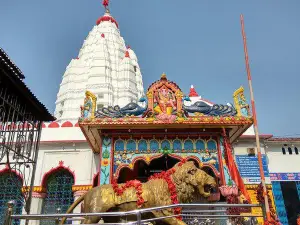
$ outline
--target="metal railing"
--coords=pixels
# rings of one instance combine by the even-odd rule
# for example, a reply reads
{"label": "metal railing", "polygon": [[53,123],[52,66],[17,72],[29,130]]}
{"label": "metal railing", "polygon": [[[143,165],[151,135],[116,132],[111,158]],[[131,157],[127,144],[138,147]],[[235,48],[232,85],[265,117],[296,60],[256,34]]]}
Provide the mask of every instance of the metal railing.
{"label": "metal railing", "polygon": [[[224,204],[220,203],[216,204],[200,204],[196,203],[190,204],[176,204],[164,206],[141,209],[124,212],[112,212],[90,213],[71,213],[73,214],[60,213],[59,208],[56,214],[44,214],[14,215],[13,213],[14,201],[9,201],[7,211],[5,216],[4,225],[11,225],[13,220],[19,219],[24,220],[50,220],[55,221],[55,224],[59,224],[60,220],[64,217],[67,218],[67,221],[80,221],[92,216],[101,218],[114,217],[123,218],[127,216],[135,216],[136,220],[134,221],[118,223],[102,223],[107,224],[127,224],[125,225],[133,224],[140,225],[151,224],[151,222],[179,216],[183,217],[184,221],[188,224],[216,224],[207,222],[209,221],[224,220],[241,217],[263,217],[263,215],[226,215],[226,209],[233,208],[242,208],[263,207],[258,204]],[[182,210],[181,214],[177,215],[172,215],[159,217],[155,217],[148,219],[142,219],[142,214],[160,211],[170,209],[176,208],[180,207]],[[200,223],[194,222],[196,221]]]}

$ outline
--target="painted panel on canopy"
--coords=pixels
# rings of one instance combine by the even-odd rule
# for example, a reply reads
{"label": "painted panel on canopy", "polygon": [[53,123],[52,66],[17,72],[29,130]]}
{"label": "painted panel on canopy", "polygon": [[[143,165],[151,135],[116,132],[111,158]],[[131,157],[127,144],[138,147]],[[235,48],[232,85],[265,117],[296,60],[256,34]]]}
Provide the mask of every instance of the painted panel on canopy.
{"label": "painted panel on canopy", "polygon": [[161,143],[161,149],[171,149],[171,145],[169,140],[163,140]]}
{"label": "painted panel on canopy", "polygon": [[193,140],[188,139],[184,141],[184,150],[191,150],[189,151],[194,150],[194,145],[192,141]]}
{"label": "painted panel on canopy", "polygon": [[[142,157],[146,159],[147,158],[149,158],[151,161],[154,156],[154,158],[158,158],[162,157],[162,155],[158,153],[143,154],[139,153],[135,154],[137,153],[128,154],[128,153],[122,155],[122,159],[120,159],[120,156],[116,154],[115,153],[114,159],[116,163],[114,163],[114,168],[113,172],[116,176],[116,171],[120,168],[125,167],[123,166],[129,167],[133,169],[134,168],[134,164],[133,166],[132,162],[137,161],[136,158],[140,158]],[[204,154],[202,153],[174,153],[170,154],[173,156],[176,155],[180,157],[184,158],[188,157],[190,159],[194,157],[198,159],[199,160],[194,159],[198,164],[198,160],[203,163],[210,164],[210,166],[215,172],[219,172],[218,164],[217,160],[214,164],[212,163],[204,162],[202,161]]]}
{"label": "painted panel on canopy", "polygon": [[107,184],[109,184],[110,180],[111,173],[110,172],[110,168],[111,163],[110,161],[112,148],[111,137],[104,137],[102,141],[102,149],[101,162],[100,185]]}
{"label": "painted panel on canopy", "polygon": [[135,140],[131,139],[127,140],[126,146],[126,150],[129,151],[133,151],[137,150],[137,145]]}
{"label": "painted panel on canopy", "polygon": [[182,149],[182,144],[181,140],[177,139],[176,138],[173,142],[173,149],[176,151],[177,150],[181,151]]}
{"label": "painted panel on canopy", "polygon": [[119,141],[118,139],[115,143],[115,151],[124,151],[125,149],[125,145],[124,140],[119,139]]}
{"label": "painted panel on canopy", "polygon": [[215,140],[209,140],[207,143],[207,149],[212,150],[216,150],[217,149],[217,145]]}
{"label": "painted panel on canopy", "polygon": [[198,139],[196,142],[196,149],[199,150],[203,150],[207,147],[205,147],[205,143],[202,139]]}
{"label": "painted panel on canopy", "polygon": [[141,152],[146,152],[148,149],[147,141],[145,139],[141,139],[140,141],[139,139],[138,146],[138,151]]}

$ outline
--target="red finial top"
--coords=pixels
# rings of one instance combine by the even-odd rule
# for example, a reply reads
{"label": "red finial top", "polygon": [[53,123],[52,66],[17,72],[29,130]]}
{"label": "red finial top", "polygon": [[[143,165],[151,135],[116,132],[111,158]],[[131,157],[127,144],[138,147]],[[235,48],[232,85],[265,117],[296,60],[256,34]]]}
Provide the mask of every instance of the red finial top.
{"label": "red finial top", "polygon": [[129,52],[126,50],[125,55],[126,58],[130,58]]}
{"label": "red finial top", "polygon": [[194,86],[192,84],[191,86],[189,96],[190,97],[198,97],[199,96],[195,89],[194,90]]}
{"label": "red finial top", "polygon": [[105,8],[107,8],[109,4],[109,0],[103,0],[103,2],[102,3]]}
{"label": "red finial top", "polygon": [[131,49],[130,44],[129,46],[128,44],[127,49]]}

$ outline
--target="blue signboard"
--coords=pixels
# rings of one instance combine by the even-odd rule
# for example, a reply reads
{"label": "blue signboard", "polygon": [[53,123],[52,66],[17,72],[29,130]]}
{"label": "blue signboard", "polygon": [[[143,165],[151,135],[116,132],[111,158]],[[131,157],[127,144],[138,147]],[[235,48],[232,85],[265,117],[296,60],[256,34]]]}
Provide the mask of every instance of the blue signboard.
{"label": "blue signboard", "polygon": [[270,173],[270,177],[271,181],[300,181],[300,173]]}
{"label": "blue signboard", "polygon": [[[258,160],[257,156],[240,155],[236,155],[236,159],[237,165],[239,169],[240,175],[244,178],[256,178],[260,177],[259,167]],[[267,178],[269,175],[267,160],[265,155],[263,155],[262,158],[264,173]]]}

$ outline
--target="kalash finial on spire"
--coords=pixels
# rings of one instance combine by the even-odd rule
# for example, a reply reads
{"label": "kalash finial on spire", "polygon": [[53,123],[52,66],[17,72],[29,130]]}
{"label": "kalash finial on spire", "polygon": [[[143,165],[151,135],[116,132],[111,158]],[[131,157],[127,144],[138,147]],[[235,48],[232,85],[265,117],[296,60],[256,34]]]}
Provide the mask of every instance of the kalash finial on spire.
{"label": "kalash finial on spire", "polygon": [[118,24],[116,20],[110,15],[109,6],[109,0],[103,0],[102,3],[102,4],[105,8],[105,14],[101,17],[97,19],[96,23],[98,26],[101,22],[108,21],[109,21],[115,24],[118,29]]}
{"label": "kalash finial on spire", "polygon": [[108,12],[109,14],[109,7],[108,9],[109,4],[109,0],[103,0],[102,3],[105,8],[107,14]]}
{"label": "kalash finial on spire", "polygon": [[161,76],[161,80],[167,80],[167,77],[164,71]]}

